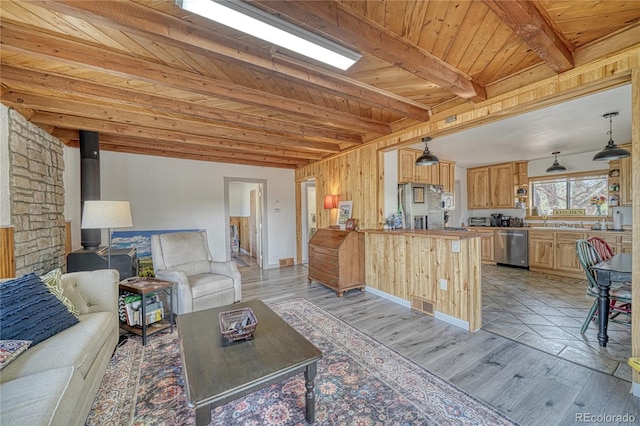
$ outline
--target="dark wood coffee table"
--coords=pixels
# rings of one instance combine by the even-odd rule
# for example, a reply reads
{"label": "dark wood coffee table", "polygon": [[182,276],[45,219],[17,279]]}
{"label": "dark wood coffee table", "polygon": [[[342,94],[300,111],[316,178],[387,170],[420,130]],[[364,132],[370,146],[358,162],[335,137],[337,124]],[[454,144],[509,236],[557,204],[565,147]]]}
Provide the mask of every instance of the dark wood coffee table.
{"label": "dark wood coffee table", "polygon": [[[306,420],[310,423],[315,420],[315,403],[314,384],[317,368],[317,361],[322,358],[322,352],[291,327],[261,301],[257,300],[177,316],[177,323],[185,384],[189,403],[196,408],[196,425],[207,425],[211,420],[211,409],[217,407],[298,373],[304,372],[306,392]],[[228,343],[221,335],[218,319],[219,312],[237,309],[250,306],[259,322],[251,340]]]}

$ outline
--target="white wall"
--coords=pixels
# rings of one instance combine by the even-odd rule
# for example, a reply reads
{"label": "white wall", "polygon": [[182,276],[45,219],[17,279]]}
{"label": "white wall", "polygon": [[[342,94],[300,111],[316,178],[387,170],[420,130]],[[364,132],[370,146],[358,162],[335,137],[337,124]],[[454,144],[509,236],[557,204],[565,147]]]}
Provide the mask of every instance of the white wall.
{"label": "white wall", "polygon": [[384,213],[384,217],[387,217],[398,212],[398,151],[396,150],[384,152],[384,204],[383,209]]}
{"label": "white wall", "polygon": [[233,216],[250,217],[250,191],[257,188],[259,184],[243,182],[231,182],[229,185],[229,215]]}
{"label": "white wall", "polygon": [[[224,178],[250,178],[267,180],[267,198],[265,202],[267,215],[268,253],[266,268],[278,267],[280,258],[295,257],[295,180],[293,170],[196,161],[101,151],[101,198],[105,200],[128,200],[131,204],[133,227],[126,230],[199,229],[206,229],[214,259],[222,260],[227,259],[225,235],[224,192]],[[72,242],[74,251],[80,247],[80,157],[78,149],[65,147],[65,219],[72,222]],[[104,245],[108,239],[105,229],[102,239]],[[281,212],[275,212],[277,206]]]}
{"label": "white wall", "polygon": [[[566,173],[588,172],[598,170],[608,170],[609,166],[607,161],[593,161],[593,157],[598,151],[589,152],[571,155],[558,155],[558,162],[567,168]],[[528,177],[552,176],[552,173],[547,173],[546,169],[552,165],[554,159],[551,157],[539,160],[528,161]]]}

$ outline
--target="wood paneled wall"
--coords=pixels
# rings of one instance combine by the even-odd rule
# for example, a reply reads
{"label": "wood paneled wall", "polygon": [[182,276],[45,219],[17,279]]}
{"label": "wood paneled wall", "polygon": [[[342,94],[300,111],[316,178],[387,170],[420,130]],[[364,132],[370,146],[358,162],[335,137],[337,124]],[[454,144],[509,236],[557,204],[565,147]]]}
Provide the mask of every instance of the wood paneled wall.
{"label": "wood paneled wall", "polygon": [[[414,296],[433,302],[436,310],[469,323],[469,331],[475,331],[482,326],[481,311],[481,284],[480,237],[455,240],[434,237],[395,233],[366,233],[365,244],[365,279],[367,286],[408,301]],[[460,245],[460,252],[453,253],[452,244],[456,240]],[[446,290],[441,289],[440,282],[443,278],[447,283]]]}
{"label": "wood paneled wall", "polygon": [[[640,46],[630,49],[525,87],[494,97],[483,102],[464,104],[434,115],[430,121],[369,142],[363,146],[349,150],[327,159],[296,169],[295,178],[298,185],[303,181],[315,178],[316,182],[318,228],[329,226],[335,218],[335,212],[322,209],[324,195],[338,194],[340,200],[353,200],[353,215],[361,229],[381,227],[383,218],[383,152],[417,143],[423,136],[428,135],[435,138],[499,120],[584,95],[629,83],[632,68],[640,66]],[[297,189],[297,218],[301,210],[301,197]],[[445,123],[445,118],[455,115],[456,121]],[[301,255],[298,239],[298,260]]]}
{"label": "wood paneled wall", "polygon": [[0,278],[14,278],[16,273],[15,266],[15,259],[14,236],[13,227],[0,227]]}
{"label": "wood paneled wall", "polygon": [[245,217],[231,216],[230,219],[230,225],[236,225],[238,230],[239,238],[239,248],[246,251],[247,253],[250,252],[250,242],[249,221],[249,217]]}
{"label": "wood paneled wall", "polygon": [[[331,224],[329,212],[322,209],[321,201],[326,194],[339,194],[341,200],[354,200],[353,217],[357,219],[361,229],[381,227],[383,212],[383,151],[400,148],[419,142],[420,138],[427,135],[435,138],[506,118],[519,114],[632,82],[633,100],[632,104],[633,126],[632,144],[633,156],[633,199],[640,200],[640,104],[639,100],[640,82],[637,74],[640,67],[640,47],[636,45],[619,53],[578,66],[571,70],[530,85],[493,97],[483,102],[460,105],[435,114],[430,121],[369,142],[364,146],[347,151],[331,158],[296,169],[297,251],[298,263],[302,260],[300,220],[301,204],[299,183],[312,178],[316,178],[318,227],[325,227]],[[634,260],[633,288],[634,304],[640,304],[640,211],[636,207],[633,220]],[[636,310],[633,320],[633,356],[640,356],[640,312]],[[640,387],[640,374],[634,373],[634,382]],[[446,124],[445,118],[454,115],[456,120]]]}

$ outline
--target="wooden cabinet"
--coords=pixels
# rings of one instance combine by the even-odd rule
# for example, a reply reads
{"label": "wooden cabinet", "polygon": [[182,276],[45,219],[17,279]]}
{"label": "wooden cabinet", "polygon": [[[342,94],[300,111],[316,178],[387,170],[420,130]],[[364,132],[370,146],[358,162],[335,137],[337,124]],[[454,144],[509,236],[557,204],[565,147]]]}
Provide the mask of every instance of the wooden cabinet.
{"label": "wooden cabinet", "polygon": [[[415,163],[416,159],[416,150],[408,149],[398,149],[398,183],[417,182],[416,169]],[[420,183],[426,183],[425,181]]]}
{"label": "wooden cabinet", "polygon": [[553,269],[554,265],[554,236],[553,232],[547,231],[532,231],[529,232],[529,265],[531,269],[535,268],[544,269]]}
{"label": "wooden cabinet", "polygon": [[454,192],[455,178],[455,163],[442,161],[438,164],[439,168],[439,184],[443,186],[443,190],[446,192]]}
{"label": "wooden cabinet", "polygon": [[489,169],[488,167],[484,167],[480,168],[467,169],[467,192],[468,190],[467,205],[468,209],[487,209],[491,207],[490,202],[490,192]]}
{"label": "wooden cabinet", "polygon": [[627,232],[629,233],[625,233],[618,237],[619,241],[620,242],[616,245],[616,249],[618,253],[632,253],[632,236],[631,232]]}
{"label": "wooden cabinet", "polygon": [[585,233],[571,231],[569,232],[555,232],[555,262],[554,269],[562,272],[579,274],[583,274],[582,268],[578,260],[576,249],[576,241],[579,239],[584,239],[588,238]]}
{"label": "wooden cabinet", "polygon": [[515,189],[514,180],[514,164],[512,163],[489,166],[489,171],[491,194],[490,196],[491,208],[514,208],[515,204],[514,193]]}
{"label": "wooden cabinet", "polygon": [[484,262],[488,262],[495,263],[495,254],[494,237],[493,233],[490,235],[481,237],[481,260]]}
{"label": "wooden cabinet", "polygon": [[422,153],[423,152],[412,149],[400,149],[398,152],[398,183],[408,183],[410,182],[428,184],[438,184],[439,178],[432,170],[437,170],[437,165],[433,166],[416,166],[415,162]]}
{"label": "wooden cabinet", "polygon": [[412,149],[398,149],[398,184],[407,183],[411,182],[427,184],[442,185],[445,192],[454,192],[455,167],[455,163],[447,161],[441,160],[438,164],[430,166],[416,166],[415,161],[424,152]]}
{"label": "wooden cabinet", "polygon": [[[472,209],[507,208],[512,209],[516,207],[516,195],[517,189],[521,187],[526,188],[529,184],[519,182],[526,182],[526,162],[517,162],[515,163],[508,163],[476,168],[467,169],[467,208]],[[527,198],[525,193],[523,198]]]}
{"label": "wooden cabinet", "polygon": [[593,236],[601,237],[611,246],[615,253],[625,252],[630,254],[632,233],[628,231],[623,232],[591,231],[556,231],[553,227],[546,230],[529,230],[529,265],[531,270],[541,270],[548,273],[577,278],[584,278],[584,272],[578,260],[575,244],[578,239],[587,239]]}
{"label": "wooden cabinet", "polygon": [[318,229],[309,242],[309,272],[308,277],[309,283],[316,281],[334,290],[340,298],[345,291],[355,288],[364,289],[365,285],[364,278],[364,234],[356,231],[346,231],[330,229]]}
{"label": "wooden cabinet", "polygon": [[481,261],[484,263],[489,263],[494,264],[496,263],[495,259],[494,232],[495,231],[486,229],[485,230],[479,229],[469,229],[469,232],[481,232],[489,235],[481,235]]}
{"label": "wooden cabinet", "polygon": [[552,270],[558,272],[562,275],[581,277],[583,273],[577,257],[575,244],[577,240],[587,238],[585,233],[575,231],[563,232],[558,232],[542,230],[542,231],[529,231],[529,265],[531,269],[539,269]]}
{"label": "wooden cabinet", "polygon": [[[628,157],[620,160],[620,205],[628,206],[632,206],[632,157]],[[624,145],[623,147],[631,152],[631,145]]]}
{"label": "wooden cabinet", "polygon": [[[624,206],[632,206],[632,156],[617,160],[611,160],[609,163],[608,186],[609,194],[609,205],[613,207],[617,205]],[[631,145],[621,145],[621,148],[631,151]]]}

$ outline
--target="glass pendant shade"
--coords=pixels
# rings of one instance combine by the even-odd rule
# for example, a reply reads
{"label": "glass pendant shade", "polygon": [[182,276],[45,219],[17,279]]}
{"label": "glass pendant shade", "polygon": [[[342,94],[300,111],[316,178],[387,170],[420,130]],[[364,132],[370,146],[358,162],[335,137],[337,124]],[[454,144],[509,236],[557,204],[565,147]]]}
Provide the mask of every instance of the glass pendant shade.
{"label": "glass pendant shade", "polygon": [[429,137],[425,137],[421,140],[425,143],[425,148],[423,154],[416,160],[415,165],[421,166],[425,166],[434,165],[439,163],[438,157],[431,153],[429,149],[427,143],[433,138]]}
{"label": "glass pendant shade", "polygon": [[553,164],[548,168],[546,170],[547,173],[560,172],[567,171],[566,167],[558,163],[557,156],[560,152],[553,152],[552,154],[555,156]]}
{"label": "glass pendant shade", "polygon": [[620,159],[628,157],[631,155],[629,151],[625,149],[618,147],[614,142],[612,136],[612,117],[617,116],[619,112],[611,112],[602,116],[605,118],[609,118],[610,128],[608,134],[610,137],[608,144],[599,152],[593,157],[593,161],[606,161]]}

